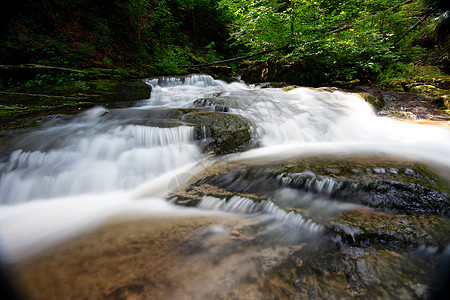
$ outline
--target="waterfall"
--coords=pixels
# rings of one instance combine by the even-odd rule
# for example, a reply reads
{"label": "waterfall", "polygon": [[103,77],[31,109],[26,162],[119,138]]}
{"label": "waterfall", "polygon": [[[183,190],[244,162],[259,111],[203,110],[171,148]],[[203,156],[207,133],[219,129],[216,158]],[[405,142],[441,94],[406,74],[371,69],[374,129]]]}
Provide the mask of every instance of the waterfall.
{"label": "waterfall", "polygon": [[[213,99],[200,104],[215,110],[214,100],[222,101],[220,106],[229,107],[226,111],[241,115],[251,121],[253,138],[260,142],[260,148],[227,156],[229,162],[277,162],[304,155],[374,153],[418,159],[436,167],[448,175],[450,167],[450,130],[436,127],[408,124],[378,117],[372,108],[359,97],[341,92],[331,92],[302,88],[286,91],[279,89],[263,89],[238,82],[226,83],[205,75],[194,75],[182,78],[158,78],[145,81],[153,88],[150,99],[144,99],[134,108],[108,111],[104,108],[95,108],[73,117],[54,121],[14,138],[9,151],[0,162],[0,226],[5,246],[14,255],[38,243],[51,244],[63,238],[62,231],[71,231],[61,224],[69,223],[74,234],[108,217],[127,211],[161,212],[160,207],[164,207],[164,213],[178,213],[180,209],[161,198],[177,172],[194,173],[194,167],[202,162],[203,158],[192,126],[176,124],[172,126],[147,126],[134,122],[135,117],[145,118],[152,113],[174,108],[199,108],[195,100],[206,98]],[[268,199],[259,205],[243,198],[235,198],[230,202],[213,198],[205,198],[194,213],[201,214],[210,209],[238,213],[257,212],[273,216],[276,221],[298,225],[299,230],[321,231],[320,225],[311,222],[294,213],[288,213],[277,207]],[[329,195],[340,188],[341,182],[332,178],[310,178],[306,176],[292,174],[278,179],[288,185],[305,185],[310,192],[319,191]]]}
{"label": "waterfall", "polygon": [[[160,128],[130,125],[114,126],[99,132],[92,128],[85,127],[79,132],[69,132],[70,136],[64,136],[68,133],[61,132],[61,139],[66,139],[58,143],[57,147],[43,151],[37,150],[25,151],[20,149],[11,153],[7,161],[2,164],[0,181],[1,199],[2,204],[12,204],[37,199],[41,199],[81,194],[106,192],[117,189],[131,189],[154,177],[196,160],[199,156],[199,152],[193,141],[193,128],[183,126],[171,128]],[[56,127],[32,133],[36,136],[47,135],[49,130],[56,134]],[[42,144],[48,140],[42,137]],[[89,126],[96,126],[95,122]]]}

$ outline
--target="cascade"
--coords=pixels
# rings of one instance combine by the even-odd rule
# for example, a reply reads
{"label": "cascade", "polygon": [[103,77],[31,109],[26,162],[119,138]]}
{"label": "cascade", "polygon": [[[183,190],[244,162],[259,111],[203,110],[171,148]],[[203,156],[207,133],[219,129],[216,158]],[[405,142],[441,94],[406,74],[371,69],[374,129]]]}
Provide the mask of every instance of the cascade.
{"label": "cascade", "polygon": [[[147,79],[146,83],[152,86],[152,95],[131,108],[108,110],[100,106],[72,117],[57,118],[15,137],[2,147],[0,165],[0,253],[4,262],[20,261],[61,242],[100,227],[106,220],[119,216],[171,217],[232,215],[238,218],[252,220],[260,240],[272,239],[290,247],[306,241],[323,239],[332,232],[332,241],[341,245],[347,235],[349,243],[358,243],[363,230],[346,224],[339,224],[327,218],[340,213],[356,210],[374,211],[365,204],[345,202],[346,197],[369,190],[372,183],[356,179],[362,174],[371,180],[380,175],[396,178],[415,174],[413,169],[387,166],[362,167],[358,165],[350,167],[349,178],[342,179],[339,168],[329,167],[326,175],[310,170],[295,170],[295,163],[282,173],[271,173],[278,165],[320,157],[325,159],[369,155],[417,161],[429,167],[446,180],[450,180],[450,130],[443,128],[411,124],[377,116],[372,107],[356,95],[342,92],[301,88],[285,91],[280,89],[249,86],[242,82],[225,83],[206,75],[192,75],[187,77]],[[220,156],[202,153],[203,140],[211,137],[211,128],[184,123],[181,118],[171,123],[165,117],[187,112],[238,114],[251,123],[252,149]],[[191,208],[176,205],[179,195],[171,196],[174,188],[205,173],[211,175],[193,187],[199,187],[203,184],[216,184],[218,194],[205,195]],[[216,174],[216,168],[230,165],[249,168],[245,171]],[[254,169],[261,165],[268,166],[261,175]],[[258,200],[247,198],[245,193],[256,193]],[[418,181],[400,187],[414,189]],[[436,198],[448,202],[448,196],[439,194]],[[265,195],[257,194],[260,190],[269,191]]]}

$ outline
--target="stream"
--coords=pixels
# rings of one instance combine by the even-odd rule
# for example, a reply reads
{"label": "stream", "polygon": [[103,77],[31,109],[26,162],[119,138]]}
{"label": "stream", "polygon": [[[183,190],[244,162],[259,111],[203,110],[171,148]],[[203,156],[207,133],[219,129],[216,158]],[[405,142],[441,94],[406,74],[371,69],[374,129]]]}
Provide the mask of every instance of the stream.
{"label": "stream", "polygon": [[[226,83],[205,75],[193,75],[183,78],[158,78],[145,80],[153,89],[150,97],[129,108],[109,109],[97,107],[74,116],[56,116],[39,127],[13,137],[0,147],[0,253],[3,264],[12,267],[24,292],[34,299],[86,298],[93,299],[340,299],[346,298],[423,299],[437,297],[446,283],[450,258],[449,190],[450,186],[450,129],[435,126],[412,124],[378,116],[372,107],[357,95],[334,90],[303,88],[287,90],[249,86],[241,82]],[[226,138],[221,131],[236,134]]]}

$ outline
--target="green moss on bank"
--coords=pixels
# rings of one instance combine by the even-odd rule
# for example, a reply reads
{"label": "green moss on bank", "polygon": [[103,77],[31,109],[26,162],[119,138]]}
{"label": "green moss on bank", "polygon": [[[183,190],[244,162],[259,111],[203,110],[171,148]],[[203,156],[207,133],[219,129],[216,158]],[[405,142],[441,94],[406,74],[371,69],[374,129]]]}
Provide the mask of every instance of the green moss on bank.
{"label": "green moss on bank", "polygon": [[88,71],[35,65],[24,65],[22,66],[0,66],[1,89],[0,94],[0,125],[6,129],[20,127],[24,124],[28,124],[24,118],[61,113],[75,113],[96,105],[113,106],[119,103],[127,103],[131,104],[136,101],[149,98],[152,88],[141,80],[133,77],[142,74],[134,70],[93,69]]}

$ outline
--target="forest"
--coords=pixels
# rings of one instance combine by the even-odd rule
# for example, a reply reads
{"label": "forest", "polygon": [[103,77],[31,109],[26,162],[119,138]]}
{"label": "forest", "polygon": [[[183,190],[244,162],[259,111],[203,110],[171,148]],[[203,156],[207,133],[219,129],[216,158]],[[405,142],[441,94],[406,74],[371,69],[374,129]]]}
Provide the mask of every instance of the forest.
{"label": "forest", "polygon": [[[272,61],[287,66],[302,64],[306,70],[303,80],[305,84],[323,84],[338,80],[351,80],[356,78],[373,83],[397,76],[405,76],[412,71],[412,65],[436,65],[443,73],[448,72],[449,18],[445,1],[423,0],[396,1],[378,0],[219,0],[137,0],[115,1],[84,0],[70,1],[42,0],[35,1],[22,0],[14,2],[12,8],[2,9],[0,59],[1,65],[38,64],[76,68],[100,67],[105,68],[136,68],[150,75],[170,75],[186,71],[185,65],[199,65],[249,55],[261,54],[248,60]],[[240,61],[227,63],[235,71]]]}

